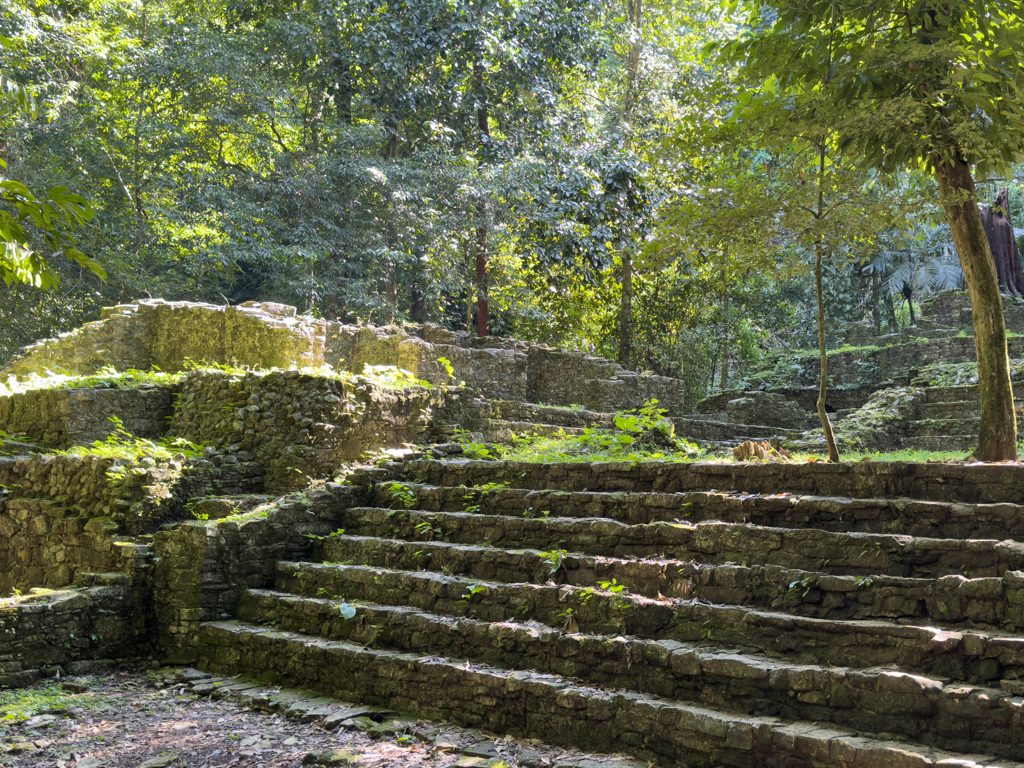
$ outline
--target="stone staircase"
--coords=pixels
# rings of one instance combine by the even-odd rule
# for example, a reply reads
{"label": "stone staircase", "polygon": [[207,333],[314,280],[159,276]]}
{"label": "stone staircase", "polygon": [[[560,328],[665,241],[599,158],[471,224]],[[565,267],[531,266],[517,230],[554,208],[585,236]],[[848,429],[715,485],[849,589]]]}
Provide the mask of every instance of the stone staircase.
{"label": "stone staircase", "polygon": [[204,624],[199,639],[200,665],[217,674],[245,673],[352,701],[595,751],[624,752],[663,766],[841,766],[1018,765],[1024,762],[1024,517],[1017,474],[943,465],[540,464],[421,460],[360,473],[361,505],[344,512],[344,529],[322,539],[311,562],[278,562],[274,584],[243,592],[235,619]]}
{"label": "stone staircase", "polygon": [[[882,451],[905,449],[933,451],[969,451],[976,446],[980,425],[980,398],[977,386],[947,386],[943,387],[903,387],[876,391],[860,409],[839,412],[833,422],[840,445],[847,449]],[[786,446],[798,450],[821,450],[825,443],[819,429],[800,436],[792,434]]]}

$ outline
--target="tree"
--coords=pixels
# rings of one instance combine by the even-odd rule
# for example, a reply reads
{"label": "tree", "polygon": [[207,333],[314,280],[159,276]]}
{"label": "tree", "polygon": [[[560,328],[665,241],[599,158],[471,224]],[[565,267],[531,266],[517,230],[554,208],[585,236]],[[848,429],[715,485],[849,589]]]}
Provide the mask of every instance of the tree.
{"label": "tree", "polygon": [[778,73],[783,88],[818,86],[822,115],[837,116],[843,148],[860,156],[866,165],[888,171],[908,165],[922,166],[936,174],[941,202],[961,262],[972,304],[981,401],[978,459],[989,461],[1016,459],[1016,430],[1003,315],[997,275],[979,211],[972,166],[980,173],[1004,172],[1024,154],[1024,2],[1012,0],[995,5],[979,0],[925,0],[911,4],[889,0],[868,4],[850,0],[766,0],[752,6],[748,33],[731,48],[734,56]]}
{"label": "tree", "polygon": [[[68,235],[80,225],[92,218],[93,213],[84,199],[62,186],[51,187],[43,196],[39,196],[23,183],[3,176],[9,165],[0,158],[0,245],[4,246],[0,258],[0,275],[6,284],[21,283],[45,290],[59,285],[59,277],[49,265],[46,258],[32,247],[34,234],[42,238],[52,256],[62,255],[99,276],[106,277],[99,264],[77,249]],[[36,117],[36,105],[31,89],[10,79],[0,72],[0,95],[10,104],[32,118]],[[7,38],[0,37],[0,45],[11,49],[15,44]]]}
{"label": "tree", "polygon": [[1024,294],[1024,276],[1010,211],[1008,187],[1004,184],[996,196],[994,203],[981,209],[981,216],[986,235],[993,257],[1000,286],[1015,298],[1020,299]]}

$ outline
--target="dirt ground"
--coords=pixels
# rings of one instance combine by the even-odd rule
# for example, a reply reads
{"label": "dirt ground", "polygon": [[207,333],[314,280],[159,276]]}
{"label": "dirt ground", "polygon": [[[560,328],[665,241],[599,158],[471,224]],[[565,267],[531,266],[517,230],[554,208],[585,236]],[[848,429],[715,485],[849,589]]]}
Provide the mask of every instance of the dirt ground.
{"label": "dirt ground", "polygon": [[408,721],[393,721],[395,734],[375,740],[361,730],[326,730],[319,725],[251,709],[230,700],[215,700],[191,694],[184,684],[159,682],[144,673],[118,672],[62,680],[44,681],[24,690],[0,691],[0,766],[17,768],[283,768],[304,765],[333,765],[348,768],[449,768],[516,768],[531,765],[537,768],[624,768],[632,761],[547,748],[537,743],[495,738],[488,746],[492,753],[481,757],[468,756],[463,746],[471,733],[443,724],[429,724],[433,737],[425,740],[404,733]]}

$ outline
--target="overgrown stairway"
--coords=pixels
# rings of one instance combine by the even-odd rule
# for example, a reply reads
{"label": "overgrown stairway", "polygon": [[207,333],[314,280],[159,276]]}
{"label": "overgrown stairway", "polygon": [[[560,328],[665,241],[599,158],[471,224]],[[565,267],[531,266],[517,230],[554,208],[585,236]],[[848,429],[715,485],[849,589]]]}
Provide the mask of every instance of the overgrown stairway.
{"label": "overgrown stairway", "polygon": [[279,562],[274,588],[248,590],[234,620],[204,625],[200,661],[212,671],[260,674],[343,698],[591,750],[627,752],[669,766],[851,766],[1016,765],[1024,763],[1024,520],[1020,471],[938,465],[533,464],[419,461],[362,474],[365,506],[348,510],[344,530],[322,541],[317,562]]}

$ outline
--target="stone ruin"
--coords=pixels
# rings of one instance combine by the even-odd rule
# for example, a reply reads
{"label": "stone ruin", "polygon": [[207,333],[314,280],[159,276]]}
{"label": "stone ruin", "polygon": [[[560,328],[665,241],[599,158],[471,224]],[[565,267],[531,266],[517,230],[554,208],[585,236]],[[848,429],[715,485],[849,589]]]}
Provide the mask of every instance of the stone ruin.
{"label": "stone ruin", "polygon": [[[688,417],[678,381],[630,373],[605,360],[505,339],[476,339],[434,327],[356,328],[297,317],[292,309],[267,304],[228,308],[147,301],[108,310],[103,321],[27,349],[5,372],[88,374],[114,369],[184,371],[166,383],[109,389],[100,375],[88,388],[32,389],[0,398],[0,427],[18,436],[0,462],[0,591],[39,589],[0,601],[0,685],[19,686],[53,673],[73,674],[143,657],[216,675],[193,685],[202,695],[266,697],[329,727],[350,727],[352,713],[398,712],[600,752],[621,752],[659,766],[863,767],[1024,765],[1024,467],[1011,465],[861,463],[536,463],[466,460],[453,433],[496,442],[524,428],[573,430],[609,424],[612,412],[655,397],[668,407],[678,432],[723,448],[745,438],[809,439],[798,372],[765,388],[774,417],[761,426],[748,394],[704,403],[713,416]],[[108,436],[112,414],[137,434],[204,442],[201,454],[133,461],[50,451]],[[884,358],[950,366],[957,335],[894,343]],[[910,372],[882,374],[844,390],[843,409],[864,409],[880,392],[922,388]],[[398,365],[435,386],[389,389],[359,375],[366,365]],[[391,449],[392,461],[343,470],[366,447]],[[247,366],[250,370],[190,369],[189,360]],[[919,357],[941,338],[950,342],[934,360]],[[256,682],[294,690],[261,695]]]}
{"label": "stone ruin", "polygon": [[[840,330],[841,348],[828,354],[828,408],[841,450],[878,452],[898,450],[963,451],[965,457],[976,444],[980,414],[974,342],[969,300],[965,292],[949,291],[922,302],[922,317],[916,326],[885,336],[875,336],[872,328],[862,323],[850,323]],[[825,445],[816,411],[820,368],[817,350],[794,353],[786,352],[769,359],[764,367],[748,376],[743,386],[705,399],[695,407],[702,417],[729,423],[771,427],[786,433],[780,444],[790,449],[824,451]],[[1024,383],[1024,305],[1006,300],[1005,310],[1013,385]]]}

